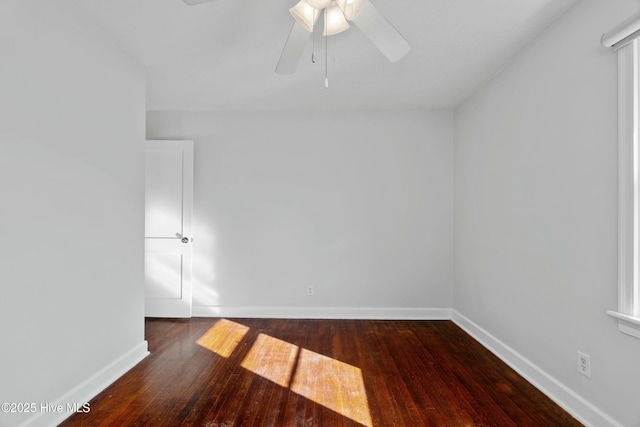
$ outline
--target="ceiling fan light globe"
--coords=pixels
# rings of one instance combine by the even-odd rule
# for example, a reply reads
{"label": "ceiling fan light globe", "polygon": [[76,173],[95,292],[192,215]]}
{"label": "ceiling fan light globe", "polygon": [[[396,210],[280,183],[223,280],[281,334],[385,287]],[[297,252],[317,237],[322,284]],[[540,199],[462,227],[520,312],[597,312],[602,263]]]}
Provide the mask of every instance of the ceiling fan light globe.
{"label": "ceiling fan light globe", "polygon": [[314,8],[319,10],[323,9],[327,7],[331,4],[332,0],[305,0],[310,6]]}
{"label": "ceiling fan light globe", "polygon": [[347,30],[350,26],[343,13],[339,6],[333,1],[332,5],[326,8],[326,13],[324,35],[329,36],[337,34]]}
{"label": "ceiling fan light globe", "polygon": [[293,17],[303,28],[309,32],[313,32],[313,28],[318,18],[320,11],[310,6],[306,0],[300,0],[295,6],[289,9],[290,13]]}
{"label": "ceiling fan light globe", "polygon": [[336,2],[342,11],[344,15],[347,20],[351,21],[357,18],[366,4],[367,0],[336,0]]}

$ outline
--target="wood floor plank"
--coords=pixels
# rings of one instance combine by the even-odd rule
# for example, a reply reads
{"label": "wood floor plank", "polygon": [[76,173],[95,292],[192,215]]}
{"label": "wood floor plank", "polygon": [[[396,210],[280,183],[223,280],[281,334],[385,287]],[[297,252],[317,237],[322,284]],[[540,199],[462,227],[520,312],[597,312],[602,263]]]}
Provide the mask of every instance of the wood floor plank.
{"label": "wood floor plank", "polygon": [[168,319],[146,319],[146,335],[152,354],[92,400],[90,413],[71,415],[61,427],[137,426],[260,427],[268,426],[341,427],[353,426],[518,427],[560,426],[571,427],[582,425],[451,321],[301,320],[263,319],[207,319],[182,320]]}

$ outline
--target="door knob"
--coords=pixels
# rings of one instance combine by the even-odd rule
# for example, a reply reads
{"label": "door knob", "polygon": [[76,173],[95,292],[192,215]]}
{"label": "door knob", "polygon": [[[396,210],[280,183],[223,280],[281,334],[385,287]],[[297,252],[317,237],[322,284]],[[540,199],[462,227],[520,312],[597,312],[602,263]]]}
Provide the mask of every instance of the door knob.
{"label": "door knob", "polygon": [[184,237],[181,239],[182,243],[189,243],[189,239],[190,240],[188,237]]}

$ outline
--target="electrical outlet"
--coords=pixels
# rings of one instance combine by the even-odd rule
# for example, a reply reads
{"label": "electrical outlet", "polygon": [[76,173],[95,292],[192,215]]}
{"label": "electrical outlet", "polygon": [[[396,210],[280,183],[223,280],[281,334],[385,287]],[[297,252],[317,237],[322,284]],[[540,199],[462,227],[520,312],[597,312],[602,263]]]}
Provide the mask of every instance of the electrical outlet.
{"label": "electrical outlet", "polygon": [[577,354],[578,372],[591,380],[591,371],[590,356],[582,352],[578,351]]}
{"label": "electrical outlet", "polygon": [[308,296],[312,296],[314,294],[314,290],[313,286],[308,286],[307,290],[307,294]]}

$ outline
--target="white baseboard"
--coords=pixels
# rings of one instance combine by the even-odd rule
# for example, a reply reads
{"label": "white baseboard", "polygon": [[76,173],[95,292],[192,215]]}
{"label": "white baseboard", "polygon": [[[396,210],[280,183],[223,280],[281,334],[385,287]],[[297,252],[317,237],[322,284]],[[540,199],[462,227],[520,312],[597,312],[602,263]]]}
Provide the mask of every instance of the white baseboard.
{"label": "white baseboard", "polygon": [[581,397],[572,390],[534,364],[523,356],[472,321],[453,309],[451,320],[480,343],[569,413],[580,422],[589,427],[624,427],[614,419]]}
{"label": "white baseboard", "polygon": [[149,354],[147,341],[143,341],[136,346],[100,370],[92,376],[65,394],[51,403],[53,406],[62,405],[65,411],[39,412],[24,422],[18,427],[48,427],[57,425],[73,414],[66,411],[67,404],[77,404],[81,407],[92,399],[98,394],[142,360]]}
{"label": "white baseboard", "polygon": [[240,318],[276,318],[299,319],[355,319],[388,320],[451,320],[451,309],[445,308],[362,308],[340,307],[239,307],[217,306],[193,306],[192,317],[217,317]]}

